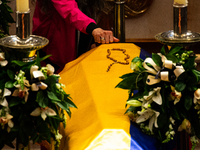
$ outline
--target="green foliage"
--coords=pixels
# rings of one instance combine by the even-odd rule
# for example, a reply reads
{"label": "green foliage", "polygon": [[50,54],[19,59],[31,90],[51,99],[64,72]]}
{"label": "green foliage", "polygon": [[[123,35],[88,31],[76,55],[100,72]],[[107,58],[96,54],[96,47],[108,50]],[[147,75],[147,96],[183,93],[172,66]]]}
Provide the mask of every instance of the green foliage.
{"label": "green foliage", "polygon": [[[27,63],[20,61],[9,59],[13,61],[8,61],[8,64],[4,66],[0,66],[0,119],[1,123],[0,130],[0,149],[5,145],[12,147],[14,147],[12,143],[16,137],[24,146],[28,145],[29,140],[33,140],[34,142],[41,143],[44,139],[50,143],[52,138],[59,143],[58,139],[55,138],[58,133],[58,128],[60,123],[63,123],[65,126],[66,121],[65,112],[71,117],[71,113],[70,108],[72,107],[77,108],[75,104],[72,101],[70,95],[65,93],[63,89],[63,84],[59,82],[59,75],[53,74],[52,66],[41,67],[39,62],[50,56],[50,55],[41,58],[37,57],[34,61]],[[40,77],[35,77],[31,69],[34,67],[38,67],[35,71],[38,71],[44,76]],[[7,101],[8,105],[3,104],[3,101]],[[2,122],[3,117],[7,121]],[[33,88],[33,85],[35,85],[38,88]],[[43,89],[41,85],[45,85]],[[6,54],[5,58],[9,57]],[[6,61],[5,59],[0,61]],[[44,72],[40,70],[45,70]],[[11,117],[9,119],[8,115]]]}
{"label": "green foliage", "polygon": [[[173,137],[177,129],[177,127],[185,129],[192,136],[194,136],[192,143],[193,143],[193,149],[196,144],[195,137],[200,138],[200,119],[200,71],[197,70],[195,60],[196,57],[193,51],[188,51],[181,47],[177,46],[173,46],[169,49],[165,46],[163,46],[160,53],[157,54],[153,53],[152,58],[144,61],[142,61],[136,57],[132,60],[131,68],[133,72],[125,74],[120,77],[122,80],[117,84],[116,88],[120,88],[125,89],[129,91],[129,97],[126,104],[127,109],[125,113],[129,116],[131,120],[138,123],[143,132],[150,134],[158,139],[162,143],[166,143],[173,139]],[[157,118],[156,123],[154,123],[152,129],[150,124],[155,117]],[[187,126],[183,123],[190,122],[192,126]],[[143,63],[139,65],[137,61],[141,62]],[[136,66],[141,66],[137,70]],[[160,115],[156,117],[156,113]],[[157,122],[158,126],[155,126]],[[146,63],[146,65],[142,64]]]}
{"label": "green foliage", "polygon": [[8,3],[12,2],[8,0],[1,0],[0,3],[1,1],[0,8],[0,13],[1,11],[0,16],[0,33],[1,33],[0,37],[3,37],[5,35],[9,35],[9,31],[10,23],[15,23],[15,22],[12,16],[10,15],[14,12],[13,11],[8,5]]}

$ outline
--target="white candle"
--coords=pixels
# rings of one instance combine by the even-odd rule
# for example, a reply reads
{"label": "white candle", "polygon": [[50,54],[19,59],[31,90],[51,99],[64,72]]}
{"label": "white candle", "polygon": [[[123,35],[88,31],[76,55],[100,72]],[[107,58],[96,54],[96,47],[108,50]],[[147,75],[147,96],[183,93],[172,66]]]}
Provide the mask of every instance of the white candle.
{"label": "white candle", "polygon": [[187,5],[188,1],[186,0],[174,0],[174,3],[185,5]]}
{"label": "white candle", "polygon": [[29,0],[16,0],[16,9],[17,11],[22,13],[30,11],[29,10]]}

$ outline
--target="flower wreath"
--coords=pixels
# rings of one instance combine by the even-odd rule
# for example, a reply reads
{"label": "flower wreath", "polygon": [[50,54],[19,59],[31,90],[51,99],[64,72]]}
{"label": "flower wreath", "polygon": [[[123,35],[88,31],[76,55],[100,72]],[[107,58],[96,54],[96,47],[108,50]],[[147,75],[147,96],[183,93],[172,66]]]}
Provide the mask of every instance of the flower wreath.
{"label": "flower wreath", "polygon": [[14,57],[12,57],[12,53],[5,52],[0,52],[0,96],[0,124],[1,122],[0,131],[0,149],[7,145],[14,148],[13,142],[16,138],[24,146],[28,146],[30,139],[35,143],[41,143],[44,141],[51,143],[52,138],[55,142],[55,148],[58,148],[62,137],[59,133],[58,128],[60,123],[63,123],[65,128],[66,120],[65,111],[70,117],[71,115],[70,107],[77,107],[72,101],[69,94],[66,94],[63,89],[64,85],[58,82],[60,76],[54,73],[54,67],[48,64],[44,67],[40,67],[40,62],[50,56],[50,55],[40,58],[38,53],[36,58],[37,59],[31,62],[24,62],[10,59]]}
{"label": "flower wreath", "polygon": [[178,46],[168,47],[163,46],[160,53],[153,53],[151,58],[147,58],[144,60],[136,56],[132,61],[130,66],[133,72],[121,76],[122,81],[115,87],[129,90],[129,97],[126,103],[126,106],[129,106],[125,113],[128,114],[129,118],[138,125],[143,132],[150,135],[155,137],[162,143],[166,143],[173,140],[176,131],[180,131],[185,130],[189,133],[192,144],[192,149],[194,149],[200,137],[200,83],[199,85],[200,77],[200,72],[196,68],[197,64],[195,62],[196,57],[193,51],[188,51],[183,48]]}

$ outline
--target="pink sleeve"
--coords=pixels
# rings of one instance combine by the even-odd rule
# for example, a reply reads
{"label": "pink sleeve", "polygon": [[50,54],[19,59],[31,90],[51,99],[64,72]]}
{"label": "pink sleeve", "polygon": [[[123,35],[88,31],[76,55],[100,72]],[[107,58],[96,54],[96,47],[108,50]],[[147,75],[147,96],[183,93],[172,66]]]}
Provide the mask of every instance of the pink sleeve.
{"label": "pink sleeve", "polygon": [[53,4],[55,8],[61,16],[63,18],[67,21],[66,22],[73,26],[78,30],[84,33],[86,33],[86,27],[91,23],[95,23],[95,21],[87,16],[83,13],[82,13],[78,7],[76,2],[74,1],[76,0],[52,0]]}

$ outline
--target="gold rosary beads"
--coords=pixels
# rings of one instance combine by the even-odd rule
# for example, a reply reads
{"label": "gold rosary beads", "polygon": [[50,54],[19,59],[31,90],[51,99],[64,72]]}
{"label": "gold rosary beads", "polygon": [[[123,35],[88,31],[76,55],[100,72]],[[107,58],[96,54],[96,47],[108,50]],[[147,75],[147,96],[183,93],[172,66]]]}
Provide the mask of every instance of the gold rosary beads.
{"label": "gold rosary beads", "polygon": [[[127,51],[124,49],[118,49],[115,48],[111,49],[112,50],[108,49],[107,51],[108,55],[107,53],[107,58],[113,61],[115,63],[112,63],[108,66],[107,71],[108,72],[112,66],[113,65],[116,63],[124,65],[128,65],[129,63],[128,59],[131,57],[129,55],[125,53]],[[115,59],[111,57],[110,58],[111,52],[111,50],[114,51],[120,51],[127,57],[124,58],[125,62],[122,62]]]}

